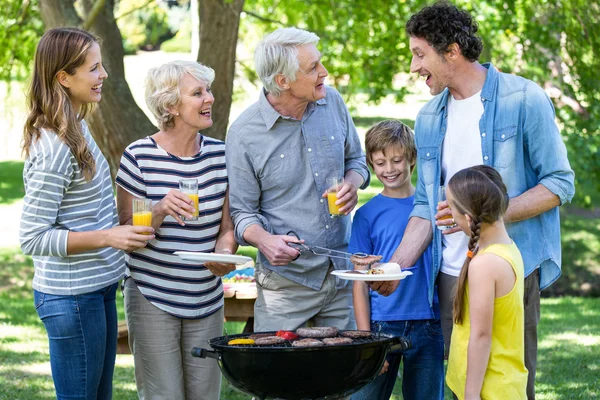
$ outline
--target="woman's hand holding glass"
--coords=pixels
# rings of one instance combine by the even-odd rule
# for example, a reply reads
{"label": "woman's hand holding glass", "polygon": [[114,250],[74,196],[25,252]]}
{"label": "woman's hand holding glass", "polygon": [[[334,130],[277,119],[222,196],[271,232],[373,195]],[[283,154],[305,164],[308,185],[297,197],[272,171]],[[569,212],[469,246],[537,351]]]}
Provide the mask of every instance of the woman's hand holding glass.
{"label": "woman's hand holding glass", "polygon": [[173,189],[168,192],[166,196],[154,206],[153,211],[161,221],[168,215],[174,218],[181,226],[185,226],[185,222],[181,219],[181,215],[192,220],[195,211],[194,202],[187,194],[183,193],[175,189]]}
{"label": "woman's hand holding glass", "polygon": [[150,227],[144,226],[120,225],[104,231],[107,232],[107,246],[128,252],[131,252],[137,249],[145,247],[147,245],[148,241],[154,239],[154,229]]}

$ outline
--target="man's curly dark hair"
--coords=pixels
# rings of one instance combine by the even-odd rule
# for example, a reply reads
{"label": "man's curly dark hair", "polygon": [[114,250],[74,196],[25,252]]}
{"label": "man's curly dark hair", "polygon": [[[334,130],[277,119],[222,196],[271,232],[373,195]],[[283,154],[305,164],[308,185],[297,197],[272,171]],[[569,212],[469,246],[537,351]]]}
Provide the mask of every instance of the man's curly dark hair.
{"label": "man's curly dark hair", "polygon": [[477,61],[482,51],[483,47],[481,38],[476,34],[478,30],[478,25],[467,11],[461,10],[446,1],[442,1],[428,7],[426,7],[410,18],[406,25],[406,31],[409,36],[420,38],[425,40],[441,55],[447,53],[450,45],[455,43],[459,46],[464,57],[472,62]]}

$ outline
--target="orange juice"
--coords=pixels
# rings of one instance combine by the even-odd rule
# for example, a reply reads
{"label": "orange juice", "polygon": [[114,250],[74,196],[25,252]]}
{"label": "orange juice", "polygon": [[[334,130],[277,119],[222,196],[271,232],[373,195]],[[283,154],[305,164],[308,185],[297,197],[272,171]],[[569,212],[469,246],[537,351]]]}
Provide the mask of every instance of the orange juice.
{"label": "orange juice", "polygon": [[[152,212],[150,211],[140,211],[142,212],[137,212],[133,213],[133,226],[147,226],[151,227],[152,225]],[[149,234],[149,231],[148,233],[145,234]]]}
{"label": "orange juice", "polygon": [[[438,226],[436,227],[440,230],[445,230],[450,228],[453,226],[447,225],[441,225],[443,226]],[[437,219],[441,221],[444,220],[448,220],[452,218],[452,215],[447,215]]]}
{"label": "orange juice", "polygon": [[192,217],[198,218],[199,214],[199,198],[197,193],[195,194],[186,193],[192,200],[194,202],[193,206],[195,210],[192,214],[194,216]]}
{"label": "orange juice", "polygon": [[332,191],[327,193],[328,206],[330,215],[343,215],[339,210],[339,209],[341,205],[336,205],[335,203],[337,200],[337,193],[334,191]]}

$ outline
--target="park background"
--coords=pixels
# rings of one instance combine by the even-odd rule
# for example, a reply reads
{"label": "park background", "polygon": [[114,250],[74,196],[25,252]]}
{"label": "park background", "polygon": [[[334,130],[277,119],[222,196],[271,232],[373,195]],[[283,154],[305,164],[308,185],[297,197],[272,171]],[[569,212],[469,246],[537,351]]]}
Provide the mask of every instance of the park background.
{"label": "park background", "polygon": [[[20,141],[25,114],[25,96],[34,48],[46,28],[57,26],[83,26],[93,31],[103,39],[103,59],[110,78],[103,85],[103,100],[89,123],[96,139],[115,171],[123,148],[133,140],[155,132],[154,123],[143,101],[143,80],[149,68],[174,59],[197,60],[214,68],[217,76],[213,89],[216,99],[213,115],[215,123],[207,135],[223,139],[228,125],[257,98],[260,85],[253,70],[252,51],[264,33],[282,26],[295,26],[316,32],[322,38],[319,47],[329,74],[328,83],[338,89],[347,101],[361,138],[369,125],[386,118],[398,118],[412,126],[419,109],[431,97],[422,79],[407,73],[411,58],[404,26],[410,15],[429,3],[425,1],[357,0],[298,1],[290,0],[81,0],[0,0],[0,181],[0,399],[54,399],[50,375],[47,338],[33,306],[31,283],[33,268],[30,258],[22,255],[18,247],[18,229],[23,193]],[[556,106],[557,118],[576,177],[576,196],[572,204],[561,206],[563,258],[563,276],[543,293],[537,383],[538,399],[592,399],[600,397],[600,154],[600,78],[600,7],[596,2],[532,0],[458,1],[454,3],[469,10],[478,22],[485,47],[480,61],[492,61],[500,70],[525,76],[544,88]],[[118,355],[115,376],[115,399],[136,399],[131,355]],[[222,400],[250,399],[223,382]],[[360,193],[360,205],[382,189],[375,178],[370,188]],[[229,334],[243,329],[241,323],[226,323]],[[402,399],[398,384],[393,399]],[[252,255],[254,250],[242,247],[241,252]],[[120,320],[124,318],[119,297]]]}

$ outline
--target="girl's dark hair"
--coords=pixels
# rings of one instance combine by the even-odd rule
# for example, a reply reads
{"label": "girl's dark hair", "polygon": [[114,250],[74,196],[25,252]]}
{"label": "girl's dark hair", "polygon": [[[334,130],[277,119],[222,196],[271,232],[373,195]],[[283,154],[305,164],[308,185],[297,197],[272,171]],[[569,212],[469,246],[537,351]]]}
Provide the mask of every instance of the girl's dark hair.
{"label": "girl's dark hair", "polygon": [[420,38],[425,40],[442,56],[448,52],[449,46],[455,43],[459,46],[464,57],[469,61],[474,62],[478,60],[483,48],[482,39],[477,35],[478,25],[467,11],[458,9],[457,7],[445,1],[441,1],[431,6],[424,8],[410,18],[406,25],[406,31],[409,36]]}
{"label": "girl's dark hair", "polygon": [[[458,213],[468,215],[471,219],[470,228],[471,232],[468,248],[475,256],[478,250],[477,246],[480,234],[482,223],[493,223],[502,218],[508,206],[509,199],[506,187],[500,175],[494,168],[484,165],[480,165],[460,170],[449,180],[448,187],[452,195],[453,206]],[[453,308],[454,321],[458,324],[462,324],[465,287],[471,257],[466,257],[459,278]]]}

